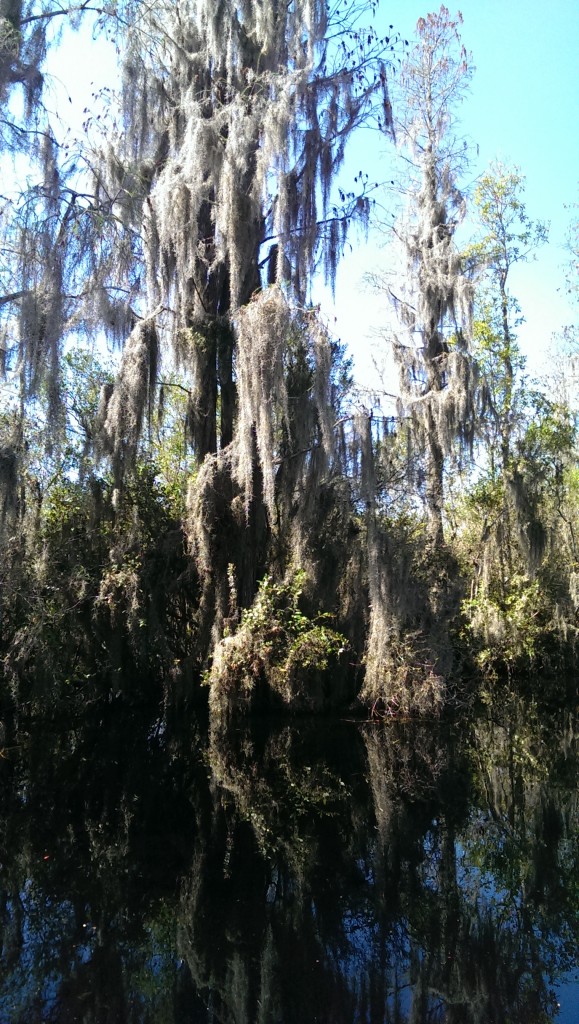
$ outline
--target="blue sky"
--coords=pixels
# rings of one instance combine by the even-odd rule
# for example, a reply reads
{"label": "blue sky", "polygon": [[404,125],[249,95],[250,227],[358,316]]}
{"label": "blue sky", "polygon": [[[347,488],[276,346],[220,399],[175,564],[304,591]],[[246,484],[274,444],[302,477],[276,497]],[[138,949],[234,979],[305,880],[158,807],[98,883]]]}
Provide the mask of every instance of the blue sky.
{"label": "blue sky", "polygon": [[[529,217],[551,222],[549,245],[540,251],[535,262],[514,269],[510,289],[518,299],[526,321],[519,330],[519,339],[531,373],[541,373],[553,333],[575,318],[565,296],[563,268],[566,260],[564,244],[572,212],[564,207],[579,201],[579,0],[552,0],[551,5],[537,0],[466,0],[457,7],[448,4],[451,16],[461,9],[464,19],[460,34],[476,68],[469,92],[460,110],[462,131],[478,146],[478,157],[465,184],[472,182],[497,158],[509,165],[517,165],[526,177],[525,196]],[[371,355],[379,358],[385,347],[370,334],[386,324],[390,314],[383,300],[369,292],[362,282],[364,273],[387,263],[383,232],[373,231],[367,244],[356,244],[353,252],[346,255],[338,276],[335,308],[326,293],[321,301],[331,316],[332,326],[351,349],[360,379],[371,387],[376,381]],[[386,26],[392,22],[405,38],[413,39],[417,18],[439,7],[406,0],[382,0],[378,16]],[[389,162],[394,160],[394,146],[382,145],[369,175],[387,177]],[[368,144],[361,137],[351,145],[355,166],[368,151]]]}
{"label": "blue sky", "polygon": [[[575,317],[564,292],[565,236],[573,212],[565,208],[579,199],[579,0],[553,0],[549,6],[538,0],[465,0],[458,8],[449,4],[451,16],[460,8],[464,17],[461,34],[476,70],[460,113],[463,131],[478,148],[478,158],[465,184],[473,183],[495,158],[519,167],[526,178],[526,199],[529,216],[551,222],[550,243],[538,255],[537,261],[514,270],[511,285],[526,319],[518,335],[531,372],[541,372],[552,334]],[[371,335],[387,325],[391,313],[383,299],[370,293],[363,282],[364,274],[388,263],[384,232],[376,229],[367,242],[354,238],[339,270],[335,305],[328,292],[318,287],[316,294],[336,334],[346,342],[354,356],[360,381],[371,385],[377,382],[371,356],[383,354],[386,346]],[[73,82],[69,104],[66,90],[53,81],[53,103],[66,119],[82,121],[82,108],[90,101],[92,80],[101,82],[114,72],[114,64],[103,43],[88,43],[86,29],[55,56],[52,73]],[[343,184],[353,188],[353,176],[362,165],[372,179],[389,178],[396,158],[393,144],[361,133],[352,141]],[[413,39],[417,18],[439,8],[416,0],[381,0],[377,17],[385,32],[391,22],[404,38]]]}

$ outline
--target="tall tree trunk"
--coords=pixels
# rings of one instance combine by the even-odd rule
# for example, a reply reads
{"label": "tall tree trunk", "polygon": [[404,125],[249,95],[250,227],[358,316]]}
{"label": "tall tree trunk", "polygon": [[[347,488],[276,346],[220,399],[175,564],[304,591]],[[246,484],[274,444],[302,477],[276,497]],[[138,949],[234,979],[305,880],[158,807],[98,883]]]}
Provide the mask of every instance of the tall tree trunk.
{"label": "tall tree trunk", "polygon": [[228,321],[220,325],[217,341],[218,378],[220,391],[220,446],[222,450],[232,442],[233,438],[234,419],[236,406],[236,389],[233,377],[233,358],[235,339],[232,324]]}
{"label": "tall tree trunk", "polygon": [[196,456],[201,463],[207,454],[215,453],[217,449],[217,431],[216,426],[217,404],[217,393],[216,340],[213,324],[208,323],[205,330],[195,330],[195,384],[192,402],[190,421],[191,439]]}
{"label": "tall tree trunk", "polygon": [[428,528],[431,541],[434,546],[440,546],[444,543],[443,524],[443,504],[444,500],[443,491],[444,453],[436,437],[434,424],[430,424],[429,431],[427,453],[426,486],[425,495],[428,519]]}

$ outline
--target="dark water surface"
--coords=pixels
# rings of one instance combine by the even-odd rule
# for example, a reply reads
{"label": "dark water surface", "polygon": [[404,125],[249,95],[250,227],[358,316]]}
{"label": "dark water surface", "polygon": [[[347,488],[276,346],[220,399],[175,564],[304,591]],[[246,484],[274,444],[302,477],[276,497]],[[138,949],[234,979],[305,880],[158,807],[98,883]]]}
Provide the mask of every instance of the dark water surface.
{"label": "dark water surface", "polygon": [[0,768],[0,1022],[111,1022],[271,1024],[322,1024],[450,1022],[512,1024],[579,1021],[579,868],[578,717],[568,713],[541,714],[535,706],[514,704],[458,725],[335,722],[263,723],[251,728],[209,733],[189,714],[168,725],[152,713],[113,702],[9,727]]}

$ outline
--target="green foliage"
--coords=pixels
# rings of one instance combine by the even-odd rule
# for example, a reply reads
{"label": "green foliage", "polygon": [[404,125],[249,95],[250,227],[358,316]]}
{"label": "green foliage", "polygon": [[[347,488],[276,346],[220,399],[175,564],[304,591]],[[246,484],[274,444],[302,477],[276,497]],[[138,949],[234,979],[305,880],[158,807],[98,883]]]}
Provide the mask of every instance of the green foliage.
{"label": "green foliage", "polygon": [[481,225],[485,233],[481,239],[472,243],[465,254],[465,258],[477,267],[486,267],[496,276],[506,275],[513,264],[527,260],[539,246],[546,243],[548,236],[548,225],[541,221],[533,221],[529,218],[522,196],[524,192],[525,178],[518,167],[510,168],[497,161],[490,168],[479,180],[474,192],[474,203],[477,209]]}
{"label": "green foliage", "polygon": [[516,330],[521,321],[521,311],[516,298],[511,294],[509,276],[514,265],[533,259],[537,248],[546,243],[548,234],[546,225],[528,217],[523,199],[525,180],[518,169],[495,163],[479,181],[474,194],[474,204],[480,226],[480,235],[463,253],[464,264],[481,279],[475,304],[473,332],[474,353],[479,366],[482,414],[480,422],[480,432],[486,446],[486,455],[492,473],[508,471],[513,441],[518,431],[526,400],[525,383],[522,378],[524,363],[516,338]]}
{"label": "green foliage", "polygon": [[188,444],[187,436],[182,425],[187,422],[188,409],[191,394],[183,377],[173,375],[168,379],[160,384],[161,397],[159,406],[154,415],[149,439],[144,447],[155,468],[155,482],[169,509],[176,519],[184,518],[187,489],[195,469],[195,460]]}
{"label": "green foliage", "polygon": [[577,439],[577,424],[569,409],[562,405],[549,400],[540,392],[530,393],[530,412],[525,431],[517,445],[516,454],[518,464],[532,474],[538,486],[545,490],[550,487],[557,487],[563,483],[562,475],[563,469],[574,457],[574,452]]}
{"label": "green foliage", "polygon": [[481,413],[478,424],[478,435],[484,446],[484,452],[491,474],[496,477],[500,473],[503,457],[507,458],[511,440],[519,429],[524,412],[524,387],[519,385],[525,365],[525,360],[512,333],[507,332],[507,337],[496,323],[496,311],[491,297],[487,293],[478,301],[477,314],[473,324],[473,352],[478,366]]}
{"label": "green foliage", "polygon": [[319,709],[338,692],[326,695],[324,681],[330,670],[336,672],[348,647],[345,637],[329,627],[327,615],[321,614],[312,619],[301,611],[299,603],[306,581],[305,573],[298,568],[282,582],[275,582],[269,574],[262,581],[253,605],[242,613],[241,621],[235,633],[225,636],[215,649],[211,668],[205,678],[210,687],[210,706],[216,714],[228,713],[234,707],[241,712],[249,710],[252,704],[264,703],[264,687],[277,697],[277,701],[291,710]]}
{"label": "green foliage", "polygon": [[540,650],[539,642],[544,638],[544,625],[547,611],[538,580],[531,581],[524,575],[516,573],[509,580],[508,593],[501,594],[481,588],[479,593],[463,602],[463,610],[468,619],[464,635],[470,648],[475,650],[475,660],[484,675],[493,676],[505,670],[510,677],[515,668],[521,670],[532,667]]}
{"label": "green foliage", "polygon": [[575,511],[569,472],[575,458],[576,424],[567,406],[552,401],[524,375],[525,363],[515,335],[522,316],[516,299],[510,292],[511,268],[534,257],[535,250],[547,240],[547,225],[529,218],[524,201],[524,179],[519,170],[496,163],[480,180],[473,196],[482,232],[462,256],[467,266],[481,278],[473,329],[474,351],[479,370],[479,417],[475,450],[479,467],[474,480],[461,492],[453,509],[454,547],[470,591],[462,606],[466,624],[461,639],[485,675],[509,674],[542,662],[549,647],[554,658],[562,640],[574,634],[574,606],[569,569],[576,558],[574,532]]}
{"label": "green foliage", "polygon": [[[27,416],[15,455],[19,502],[4,524],[6,541],[0,562],[2,593],[0,651],[6,680],[19,699],[43,700],[86,688],[97,678],[110,681],[122,673],[128,683],[135,668],[140,672],[154,671],[160,678],[190,651],[191,632],[176,624],[192,618],[187,603],[196,586],[193,575],[185,573],[185,545],[180,523],[189,466],[179,446],[174,408],[182,392],[172,388],[165,404],[165,422],[155,425],[149,441],[143,439],[137,464],[121,493],[115,491],[106,465],[100,473],[93,448],[101,387],[111,381],[110,369],[84,347],[69,350],[63,361],[63,387],[67,414],[62,433],[54,437],[51,452],[44,450],[42,420]],[[0,422],[5,451],[9,453],[14,421],[8,417]],[[183,584],[175,586],[174,580],[181,575]]]}
{"label": "green foliage", "polygon": [[574,523],[578,512],[573,464],[576,441],[576,425],[565,408],[548,401],[542,394],[527,392],[526,421],[512,450],[509,473],[482,476],[463,498],[457,517],[461,525],[455,546],[466,578],[470,577],[470,596],[462,603],[467,622],[463,635],[483,673],[498,674],[537,665],[549,652],[551,663],[563,640],[569,642],[575,634],[575,598],[571,586],[576,556]]}

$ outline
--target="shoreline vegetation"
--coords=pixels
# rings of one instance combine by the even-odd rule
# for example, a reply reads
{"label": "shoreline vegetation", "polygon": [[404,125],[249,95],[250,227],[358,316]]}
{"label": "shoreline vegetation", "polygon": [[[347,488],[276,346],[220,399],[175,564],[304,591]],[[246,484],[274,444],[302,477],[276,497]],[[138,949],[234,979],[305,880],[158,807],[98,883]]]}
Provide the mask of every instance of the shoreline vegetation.
{"label": "shoreline vegetation", "polygon": [[[194,0],[179,6],[128,0],[100,17],[95,29],[115,36],[124,70],[123,94],[110,96],[102,126],[64,144],[43,103],[42,63],[51,41],[51,17],[17,1],[0,20],[0,91],[3,152],[30,167],[26,185],[2,201],[0,231],[7,264],[1,272],[0,547],[0,716],[20,705],[42,708],[71,696],[92,701],[106,694],[205,705],[215,723],[267,712],[306,715],[358,708],[377,719],[435,716],[470,707],[489,692],[514,689],[532,673],[557,681],[577,669],[579,595],[577,417],[573,396],[576,327],[562,338],[553,380],[531,383],[516,339],[522,313],[511,290],[511,271],[547,242],[547,226],[527,215],[521,170],[495,163],[467,196],[468,148],[458,133],[456,114],[474,67],[460,40],[460,23],[445,7],[419,20],[413,42],[377,34],[372,4],[356,3],[343,15],[323,4],[247,5],[241,17],[230,0],[220,5]],[[309,300],[315,273],[334,281],[337,261],[354,224],[368,225],[380,187],[361,172],[351,193],[338,184],[346,143],[362,124],[383,131],[399,186],[400,213],[394,230],[403,272],[398,281],[377,275],[373,283],[392,298],[400,329],[386,337],[399,377],[396,414],[384,415],[380,386],[372,403],[359,404],[347,356]],[[568,290],[577,292],[577,220],[570,224]],[[467,246],[456,235],[466,215],[479,226]],[[115,357],[103,355],[105,336],[118,345]]]}

